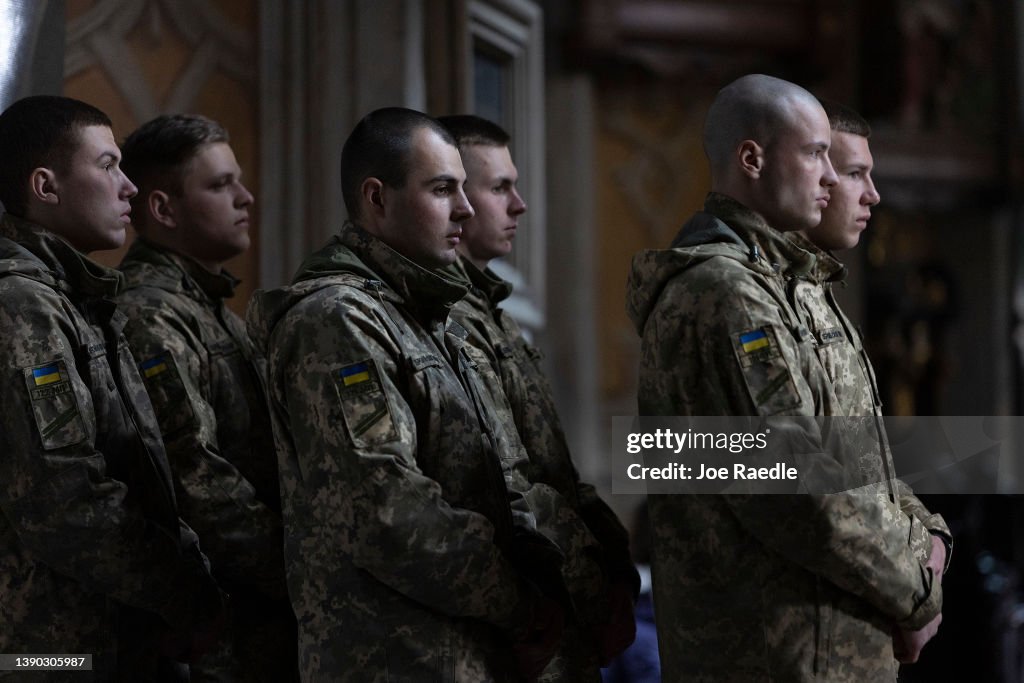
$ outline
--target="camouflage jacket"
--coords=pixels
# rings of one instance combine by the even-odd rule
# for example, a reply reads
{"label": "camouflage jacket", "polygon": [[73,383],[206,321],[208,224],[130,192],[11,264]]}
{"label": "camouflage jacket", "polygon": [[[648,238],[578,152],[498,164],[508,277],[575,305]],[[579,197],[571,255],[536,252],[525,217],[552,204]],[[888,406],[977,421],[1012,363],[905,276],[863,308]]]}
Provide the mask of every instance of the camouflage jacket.
{"label": "camouflage jacket", "polygon": [[[489,270],[482,271],[462,256],[444,272],[468,288],[468,294],[455,304],[452,314],[469,332],[468,343],[481,353],[482,378],[507,397],[514,423],[528,455],[530,480],[544,482],[556,489],[582,519],[588,531],[571,540],[575,547],[563,547],[569,557],[566,569],[581,625],[589,630],[608,620],[606,590],[611,581],[628,583],[635,597],[639,588],[639,577],[630,558],[628,533],[609,506],[599,497],[593,486],[581,481],[570,454],[568,444],[560,423],[551,387],[541,367],[542,353],[525,339],[518,324],[498,305],[511,294],[512,286]],[[568,667],[578,671],[589,665],[597,676],[596,662],[586,656],[586,643],[578,643],[576,653],[567,653],[567,657],[578,661]],[[565,543],[564,537],[555,541]]]}
{"label": "camouflage jacket", "polygon": [[[650,497],[654,591],[664,677],[668,680],[721,681],[835,681],[848,682],[896,680],[890,632],[895,625],[914,630],[928,623],[941,609],[941,588],[915,551],[931,542],[923,523],[900,508],[897,485],[889,478],[881,455],[871,450],[849,455],[878,485],[830,495],[758,496],[663,495]],[[842,403],[820,361],[797,302],[799,279],[812,269],[815,258],[766,224],[762,218],[727,197],[712,193],[701,211],[683,227],[673,249],[642,252],[635,257],[628,290],[628,311],[643,339],[638,400],[640,415],[789,415],[793,416],[842,415]],[[808,435],[825,458],[824,433]]]}
{"label": "camouflage jacket", "polygon": [[[141,671],[127,671],[127,660],[140,667],[167,630],[186,633],[221,610],[220,597],[192,531],[179,521],[169,468],[153,411],[122,332],[126,321],[111,299],[120,285],[120,275],[89,260],[60,239],[25,221],[6,214],[0,221],[0,370],[6,378],[0,400],[4,422],[0,441],[0,653],[60,652],[94,654],[94,679],[145,680]],[[91,680],[76,671],[69,680]]]}
{"label": "camouflage jacket", "polygon": [[182,518],[198,533],[217,580],[232,594],[233,622],[224,640],[237,646],[233,657],[211,655],[193,667],[193,675],[205,668],[238,669],[232,677],[248,680],[286,680],[286,671],[294,670],[294,621],[286,599],[282,528],[276,457],[265,388],[265,362],[248,339],[243,322],[224,303],[233,293],[237,281],[227,273],[213,274],[192,260],[139,238],[133,243],[120,266],[126,283],[116,302],[129,320],[124,332],[137,360],[163,435]]}
{"label": "camouflage jacket", "polygon": [[[267,351],[272,412],[280,457],[288,582],[299,627],[300,668],[306,681],[516,681],[509,633],[526,625],[534,593],[503,550],[514,529],[509,493],[524,480],[525,460],[490,423],[482,389],[464,348],[466,331],[448,317],[452,304],[466,293],[463,288],[417,266],[359,228],[350,225],[301,266],[292,286],[256,294],[247,315],[251,337]],[[517,522],[528,527],[534,519],[524,510]]]}
{"label": "camouflage jacket", "polygon": [[[836,414],[854,416],[882,416],[882,406],[873,368],[865,349],[860,332],[843,312],[833,292],[833,285],[845,285],[846,267],[832,256],[819,248],[799,232],[786,233],[786,238],[814,256],[813,266],[801,277],[796,279],[795,296],[802,324],[813,335],[815,351],[837,397]],[[951,531],[940,514],[931,514],[903,481],[895,479],[901,509],[918,519],[930,533],[941,537],[950,549],[952,541]],[[878,420],[879,450],[890,472],[895,471],[884,425]],[[915,534],[912,539],[929,541],[923,546],[915,546],[915,553],[926,562],[931,551],[930,539]],[[949,566],[951,554],[947,553],[945,567]]]}

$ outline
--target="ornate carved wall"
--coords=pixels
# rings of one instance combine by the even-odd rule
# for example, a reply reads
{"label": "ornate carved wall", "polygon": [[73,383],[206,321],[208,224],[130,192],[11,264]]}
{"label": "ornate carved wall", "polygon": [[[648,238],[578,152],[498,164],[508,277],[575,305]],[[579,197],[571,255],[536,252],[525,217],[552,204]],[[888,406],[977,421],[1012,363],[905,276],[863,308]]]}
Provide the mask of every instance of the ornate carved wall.
{"label": "ornate carved wall", "polygon": [[635,409],[635,385],[639,356],[639,337],[625,313],[624,290],[633,254],[644,248],[666,248],[685,219],[701,207],[710,182],[700,140],[704,114],[714,93],[692,89],[683,91],[669,84],[640,86],[620,83],[605,83],[598,90],[596,138],[596,191],[599,249],[598,272],[603,273],[598,286],[601,390],[613,414],[631,414]]}

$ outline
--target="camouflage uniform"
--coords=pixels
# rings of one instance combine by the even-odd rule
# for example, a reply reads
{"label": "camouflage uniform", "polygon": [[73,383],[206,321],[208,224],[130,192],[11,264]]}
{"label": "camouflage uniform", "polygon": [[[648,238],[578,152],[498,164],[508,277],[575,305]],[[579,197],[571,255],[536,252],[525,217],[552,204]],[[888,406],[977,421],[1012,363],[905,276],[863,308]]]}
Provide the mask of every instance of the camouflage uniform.
{"label": "camouflage uniform", "polygon": [[596,541],[592,546],[587,538],[578,538],[576,549],[563,548],[575,563],[567,567],[567,578],[577,609],[577,624],[567,632],[565,649],[548,668],[541,680],[601,680],[591,633],[598,633],[609,619],[607,593],[610,582],[626,582],[635,599],[639,589],[639,577],[630,558],[628,533],[591,484],[582,482],[572,461],[549,383],[540,365],[542,353],[524,338],[518,324],[498,306],[511,294],[512,286],[488,269],[483,272],[462,255],[444,273],[470,289],[467,295],[456,303],[452,314],[469,332],[468,342],[482,354],[483,379],[495,390],[506,395],[512,411],[512,418],[529,457],[529,477],[531,481],[546,483],[555,488],[581,518]]}
{"label": "camouflage uniform", "polygon": [[[941,609],[941,588],[914,550],[931,542],[921,521],[901,511],[897,486],[888,476],[881,454],[850,456],[880,485],[831,495],[776,495],[744,496],[674,495],[650,497],[656,611],[664,679],[702,681],[827,681],[854,682],[896,680],[891,635],[893,625],[915,630],[927,624]],[[767,225],[760,216],[728,198],[712,193],[702,211],[684,226],[672,249],[637,254],[630,277],[628,309],[643,339],[638,406],[642,415],[843,415],[842,403],[815,350],[815,340],[802,322],[799,280],[813,269],[816,258]],[[755,336],[761,341],[755,351],[742,342]]]}
{"label": "camouflage uniform", "polygon": [[[894,471],[891,452],[882,421],[882,407],[874,372],[859,332],[840,307],[833,292],[833,284],[845,285],[846,267],[832,256],[819,248],[799,232],[785,233],[788,239],[814,256],[813,266],[795,284],[795,295],[802,323],[814,337],[816,353],[838,399],[834,414],[877,417],[879,449],[885,459],[887,471]],[[941,515],[930,513],[905,483],[897,479],[900,507],[922,523],[930,533],[939,536],[950,551],[952,544],[951,532]],[[913,548],[921,561],[927,561],[931,551],[930,538],[915,534],[911,537],[919,543]],[[945,567],[949,566],[952,554],[947,552]]]}
{"label": "camouflage uniform", "polygon": [[170,473],[153,411],[122,332],[125,320],[111,300],[120,285],[120,275],[85,258],[60,239],[27,222],[6,214],[0,221],[0,363],[4,379],[0,402],[4,422],[0,441],[0,653],[93,653],[93,673],[34,674],[32,680],[150,680],[160,643],[172,630],[187,640],[193,626],[213,620],[221,609],[220,596],[192,531],[179,521]]}
{"label": "camouflage uniform", "polygon": [[[466,331],[447,316],[465,289],[416,265],[351,224],[302,265],[292,286],[256,294],[248,313],[249,334],[268,352],[271,405],[279,451],[290,597],[299,623],[299,658],[303,681],[376,681],[519,681],[511,649],[512,632],[527,625],[535,592],[517,573],[508,544],[516,526],[530,526],[534,518],[509,496],[524,480],[525,457],[508,442],[509,435],[487,418],[492,410],[464,348]],[[520,511],[513,520],[512,501]]]}
{"label": "camouflage uniform", "polygon": [[192,666],[192,680],[286,681],[297,677],[295,623],[287,599],[284,572],[283,543],[276,456],[265,389],[265,363],[245,333],[244,322],[225,306],[225,299],[233,295],[236,280],[226,273],[213,274],[194,261],[138,238],[121,263],[126,285],[117,302],[129,320],[124,332],[136,356],[164,438],[182,518],[198,533],[219,584],[231,594],[232,620],[220,649]]}

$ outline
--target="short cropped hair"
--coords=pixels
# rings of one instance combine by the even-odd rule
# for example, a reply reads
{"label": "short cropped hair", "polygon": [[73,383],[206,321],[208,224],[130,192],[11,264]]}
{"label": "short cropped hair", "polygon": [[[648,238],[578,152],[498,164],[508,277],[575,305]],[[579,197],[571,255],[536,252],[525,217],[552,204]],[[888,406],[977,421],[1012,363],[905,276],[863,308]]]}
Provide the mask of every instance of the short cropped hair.
{"label": "short cropped hair", "polygon": [[830,127],[833,131],[849,133],[867,138],[871,136],[871,128],[867,121],[858,113],[851,108],[837,102],[828,99],[818,98],[829,119]]}
{"label": "short cropped hair", "polygon": [[737,79],[719,91],[708,112],[705,123],[703,139],[705,153],[709,160],[713,172],[726,167],[730,162],[737,145],[745,139],[755,140],[764,148],[770,148],[778,135],[793,125],[794,107],[798,102],[813,102],[817,104],[816,98],[802,87],[784,80],[761,74],[751,74]]}
{"label": "short cropped hair", "polygon": [[474,115],[451,115],[437,118],[439,122],[453,135],[460,149],[474,145],[480,145],[494,147],[507,147],[511,137],[501,126],[487,119]]}
{"label": "short cropped hair", "polygon": [[403,188],[409,174],[409,159],[412,147],[411,142],[415,132],[424,127],[437,133],[448,145],[457,146],[454,137],[438,121],[419,111],[397,107],[376,109],[358,122],[343,146],[340,165],[342,194],[350,220],[360,219],[360,187],[366,178],[375,177],[385,184],[395,188]]}
{"label": "short cropped hair", "polygon": [[50,168],[57,172],[65,171],[79,145],[79,133],[82,128],[93,126],[113,127],[107,115],[92,105],[67,97],[42,95],[23,98],[10,105],[0,116],[0,200],[8,213],[24,217],[28,208],[27,180],[36,168]]}
{"label": "short cropped hair", "polygon": [[189,162],[207,145],[214,143],[229,143],[229,134],[219,123],[202,115],[162,115],[144,124],[129,135],[122,145],[122,169],[140,190],[131,200],[133,216],[144,216],[148,194],[155,189],[163,189],[171,194],[180,195]]}

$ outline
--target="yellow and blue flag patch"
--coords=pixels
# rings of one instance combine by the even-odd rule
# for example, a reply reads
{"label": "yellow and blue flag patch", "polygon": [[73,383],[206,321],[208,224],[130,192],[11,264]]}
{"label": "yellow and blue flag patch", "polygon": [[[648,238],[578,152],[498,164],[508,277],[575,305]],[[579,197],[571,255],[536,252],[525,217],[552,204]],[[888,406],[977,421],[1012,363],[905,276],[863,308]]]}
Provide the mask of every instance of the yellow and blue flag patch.
{"label": "yellow and blue flag patch", "polygon": [[360,362],[343,368],[339,371],[339,375],[345,387],[356,385],[370,380],[370,368],[366,362]]}
{"label": "yellow and blue flag patch", "polygon": [[63,377],[59,370],[58,364],[54,363],[46,366],[32,369],[32,375],[35,386],[43,386],[62,381]]}
{"label": "yellow and blue flag patch", "polygon": [[753,363],[769,361],[781,355],[775,331],[771,325],[764,325],[732,336],[734,351],[741,365],[746,368]]}
{"label": "yellow and blue flag patch", "polygon": [[744,352],[749,353],[767,347],[771,343],[764,329],[763,328],[750,331],[740,335],[739,340],[741,347]]}
{"label": "yellow and blue flag patch", "polygon": [[387,395],[384,390],[379,371],[373,359],[368,359],[339,368],[334,374],[344,425],[353,445],[357,448],[367,448],[397,440],[399,436],[397,428],[393,420]]}
{"label": "yellow and blue flag patch", "polygon": [[161,355],[145,361],[140,364],[140,369],[143,376],[148,379],[158,375],[166,371],[168,367],[165,357]]}
{"label": "yellow and blue flag patch", "polygon": [[78,405],[78,399],[72,384],[74,373],[73,368],[70,372],[65,361],[59,359],[27,367],[22,369],[41,446],[45,450],[60,448],[82,441],[87,438],[87,432]]}

